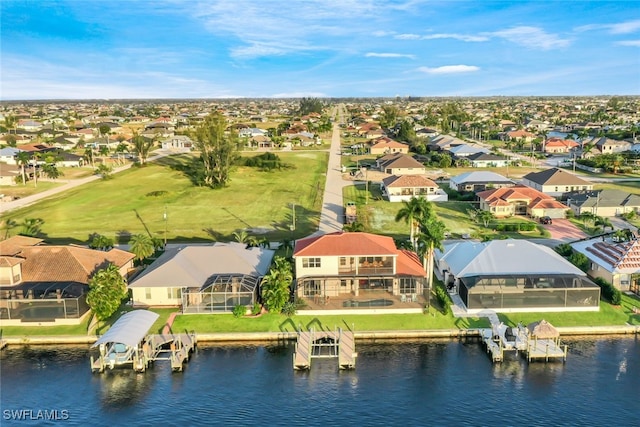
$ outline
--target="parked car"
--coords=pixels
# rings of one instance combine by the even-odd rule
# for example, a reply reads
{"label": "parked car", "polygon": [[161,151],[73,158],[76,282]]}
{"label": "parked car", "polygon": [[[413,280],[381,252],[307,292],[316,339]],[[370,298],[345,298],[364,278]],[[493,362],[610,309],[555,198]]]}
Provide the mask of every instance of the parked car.
{"label": "parked car", "polygon": [[551,217],[547,216],[542,216],[544,217],[540,217],[540,223],[545,224],[552,224],[552,220]]}

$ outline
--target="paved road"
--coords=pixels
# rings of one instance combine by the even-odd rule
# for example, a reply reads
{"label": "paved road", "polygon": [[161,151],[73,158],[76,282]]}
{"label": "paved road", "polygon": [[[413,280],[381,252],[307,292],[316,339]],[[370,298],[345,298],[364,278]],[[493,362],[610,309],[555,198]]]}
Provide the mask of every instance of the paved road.
{"label": "paved road", "polygon": [[340,151],[341,144],[339,123],[342,121],[343,110],[343,106],[339,105],[335,111],[336,117],[334,124],[327,171],[323,201],[318,232],[313,233],[314,236],[335,232],[342,230],[343,226],[344,210],[342,192],[343,187],[351,184],[351,182],[343,180],[342,175]]}
{"label": "paved road", "polygon": [[[0,202],[0,213],[4,213],[33,204],[41,200],[87,183],[101,179],[101,175],[94,175],[84,178],[70,180],[66,183],[60,186],[45,191],[8,202]],[[155,154],[147,159],[148,162],[153,161],[158,159],[176,153],[169,151],[157,150]],[[118,167],[113,170],[114,174],[128,169],[132,166],[132,162],[128,164]]]}

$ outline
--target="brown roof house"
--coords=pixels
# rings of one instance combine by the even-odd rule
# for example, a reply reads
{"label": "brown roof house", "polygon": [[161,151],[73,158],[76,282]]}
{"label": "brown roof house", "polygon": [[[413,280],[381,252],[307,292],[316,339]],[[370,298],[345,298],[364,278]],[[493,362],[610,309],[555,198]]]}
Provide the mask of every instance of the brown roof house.
{"label": "brown roof house", "polygon": [[383,198],[384,196],[391,202],[396,202],[407,201],[414,197],[422,197],[429,201],[448,201],[448,194],[443,190],[433,181],[420,175],[407,175],[399,176],[393,175],[383,179],[381,186]]}
{"label": "brown roof house", "polygon": [[383,136],[372,141],[370,148],[370,153],[376,155],[392,153],[402,153],[406,154],[409,152],[409,148],[407,144],[404,144],[387,137]]}
{"label": "brown roof house", "polygon": [[392,238],[363,232],[338,232],[306,238],[296,241],[293,257],[295,262],[296,281],[294,291],[296,299],[304,299],[312,310],[347,310],[351,312],[375,313],[380,312],[419,312],[429,301],[429,291],[426,278],[427,275],[419,258],[415,253],[397,248]]}
{"label": "brown roof house", "polygon": [[43,240],[20,236],[14,236],[0,243],[0,317],[4,324],[25,325],[58,324],[79,324],[89,309],[86,300],[89,279],[99,270],[111,264],[118,266],[121,275],[125,277],[133,267],[134,254],[115,248],[108,251],[100,251],[77,246],[41,245]]}
{"label": "brown roof house", "polygon": [[552,218],[565,218],[568,207],[550,196],[532,188],[522,185],[518,185],[511,187],[506,187],[488,190],[477,193],[480,203],[480,209],[492,212],[497,218],[501,218],[516,215],[528,215],[535,218],[539,217],[548,216]]}
{"label": "brown roof house", "polygon": [[622,291],[630,291],[640,294],[640,284],[637,282],[640,278],[640,240],[634,240],[616,243],[609,238],[596,238],[591,240],[579,241],[571,244],[572,248],[576,251],[585,255],[590,260],[590,265],[587,274],[595,278],[600,277],[612,284],[613,286]]}
{"label": "brown roof house", "polygon": [[401,153],[390,153],[376,160],[377,167],[383,172],[394,175],[423,175],[427,172],[425,166],[411,156]]}
{"label": "brown roof house", "polygon": [[593,184],[569,172],[559,168],[553,168],[538,172],[532,172],[526,175],[522,179],[522,184],[533,188],[541,192],[557,197],[559,197],[566,193],[574,191],[584,191],[593,189]]}
{"label": "brown roof house", "polygon": [[567,204],[577,216],[585,212],[589,212],[597,216],[607,217],[618,216],[633,211],[637,213],[640,212],[640,195],[630,193],[614,189],[605,189],[601,190],[596,190],[574,193],[570,193],[567,197]]}

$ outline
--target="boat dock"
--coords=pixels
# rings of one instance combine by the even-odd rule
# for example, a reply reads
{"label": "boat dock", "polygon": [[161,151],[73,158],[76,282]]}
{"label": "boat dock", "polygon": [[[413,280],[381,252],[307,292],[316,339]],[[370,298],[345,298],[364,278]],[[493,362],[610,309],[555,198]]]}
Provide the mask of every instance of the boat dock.
{"label": "boat dock", "polygon": [[154,362],[160,360],[170,361],[172,371],[182,371],[184,365],[194,350],[197,343],[195,333],[181,333],[147,334],[149,330],[159,315],[145,310],[134,310],[121,317],[91,348],[99,347],[99,355],[95,358],[91,355],[91,366],[92,372],[103,372],[107,369],[131,366],[136,372],[144,372]]}
{"label": "boat dock", "polygon": [[481,338],[493,362],[500,362],[504,360],[504,351],[511,351],[520,352],[524,354],[528,362],[544,359],[545,361],[562,358],[565,362],[567,355],[567,346],[560,343],[559,335],[553,336],[539,336],[531,332],[531,325],[525,327],[519,324],[517,327],[508,327],[501,322],[499,324],[496,316],[489,317],[492,325],[491,329],[480,329]]}
{"label": "boat dock", "polygon": [[339,369],[354,369],[357,355],[355,351],[355,342],[353,332],[340,329],[333,331],[316,331],[312,329],[308,331],[298,331],[297,339],[293,356],[293,366],[295,370],[303,370],[310,369],[312,359],[317,358],[337,358]]}

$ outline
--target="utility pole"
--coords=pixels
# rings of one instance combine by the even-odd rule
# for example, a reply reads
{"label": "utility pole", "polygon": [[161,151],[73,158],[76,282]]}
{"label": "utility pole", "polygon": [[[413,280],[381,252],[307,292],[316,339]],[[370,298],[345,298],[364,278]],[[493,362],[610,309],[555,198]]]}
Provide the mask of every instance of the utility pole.
{"label": "utility pole", "polygon": [[167,210],[167,206],[165,205],[164,209],[163,218],[165,226],[164,229],[164,246],[166,250],[167,240],[167,223],[168,219]]}

